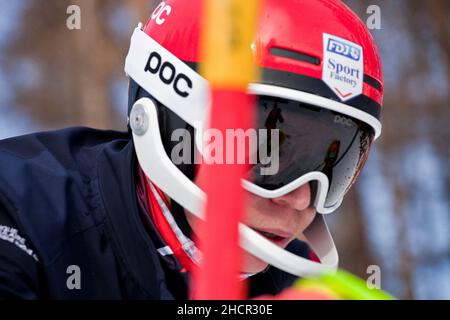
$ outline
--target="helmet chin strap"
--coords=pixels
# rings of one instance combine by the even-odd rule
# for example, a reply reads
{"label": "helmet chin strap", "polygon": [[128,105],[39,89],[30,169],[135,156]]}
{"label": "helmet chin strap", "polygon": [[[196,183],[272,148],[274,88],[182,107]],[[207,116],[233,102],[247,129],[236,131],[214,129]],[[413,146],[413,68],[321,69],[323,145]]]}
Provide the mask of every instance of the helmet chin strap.
{"label": "helmet chin strap", "polygon": [[[153,101],[147,98],[142,98],[134,104],[130,117],[130,123],[133,133],[133,139],[139,163],[142,169],[148,178],[171,198],[178,202],[184,208],[199,218],[204,219],[203,209],[206,198],[205,193],[179,170],[172,162],[165,152],[161,139],[156,107]],[[338,263],[338,254],[331,235],[321,214],[318,214],[310,226],[305,230],[304,234],[315,253],[320,258],[321,263],[314,262],[296,255],[276,245],[242,223],[239,224],[240,238],[240,244],[243,249],[262,260],[284,271],[300,277],[312,276],[336,270]]]}

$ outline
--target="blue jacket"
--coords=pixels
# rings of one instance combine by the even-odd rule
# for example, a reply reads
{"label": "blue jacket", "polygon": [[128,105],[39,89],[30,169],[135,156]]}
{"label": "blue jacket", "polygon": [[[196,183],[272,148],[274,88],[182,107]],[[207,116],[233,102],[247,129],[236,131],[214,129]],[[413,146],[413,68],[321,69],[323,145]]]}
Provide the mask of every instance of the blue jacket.
{"label": "blue jacket", "polygon": [[[59,131],[38,133],[0,141],[0,298],[53,299],[187,299],[188,276],[171,267],[158,253],[151,232],[157,232],[144,226],[134,184],[136,161],[133,143],[128,132],[104,131],[85,128],[70,128]],[[296,278],[271,266],[267,271],[252,277],[250,281],[250,295],[274,294],[291,285]],[[287,247],[291,251],[306,257],[310,254],[308,246],[300,241],[294,241]],[[74,275],[79,275],[79,287],[73,286]]]}

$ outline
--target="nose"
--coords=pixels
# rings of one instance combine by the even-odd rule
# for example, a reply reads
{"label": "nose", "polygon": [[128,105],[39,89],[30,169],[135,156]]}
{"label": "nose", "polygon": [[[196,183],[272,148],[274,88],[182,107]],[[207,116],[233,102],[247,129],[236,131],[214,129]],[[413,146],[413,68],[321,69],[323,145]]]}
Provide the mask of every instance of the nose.
{"label": "nose", "polygon": [[301,211],[308,208],[310,206],[311,198],[311,191],[310,184],[308,183],[303,185],[295,190],[285,195],[272,199],[273,202],[280,205],[288,207],[295,210]]}

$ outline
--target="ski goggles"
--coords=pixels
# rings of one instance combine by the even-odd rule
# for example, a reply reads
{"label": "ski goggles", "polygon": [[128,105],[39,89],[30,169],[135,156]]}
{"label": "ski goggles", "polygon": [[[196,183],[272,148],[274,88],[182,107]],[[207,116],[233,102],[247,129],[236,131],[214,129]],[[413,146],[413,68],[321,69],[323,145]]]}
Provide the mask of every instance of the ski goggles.
{"label": "ski goggles", "polygon": [[[312,183],[314,196],[314,205],[319,213],[328,213],[334,211],[340,204],[344,195],[355,180],[364,163],[373,140],[381,134],[381,125],[378,119],[361,110],[339,102],[309,93],[268,84],[250,84],[248,92],[257,97],[257,123],[255,128],[277,130],[279,135],[278,162],[278,171],[272,175],[261,174],[261,170],[265,165],[261,163],[254,165],[242,183],[244,188],[255,195],[267,198],[276,198],[293,191],[305,183]],[[132,37],[130,49],[126,61],[125,70],[137,84],[151,94],[154,98],[196,129],[196,133],[202,131],[207,123],[210,99],[208,82],[188,66],[137,27]],[[197,147],[202,144],[201,135],[196,135],[195,139]]]}
{"label": "ski goggles", "polygon": [[[362,121],[338,112],[297,101],[273,96],[264,96],[258,95],[256,99],[256,128],[264,129],[268,132],[264,137],[267,141],[258,141],[258,145],[269,145],[266,149],[271,158],[271,162],[263,161],[253,165],[247,176],[244,186],[253,193],[268,198],[275,198],[294,190],[303,184],[313,180],[313,194],[326,193],[325,197],[319,205],[317,198],[316,205],[321,207],[322,211],[326,211],[339,205],[344,195],[358,175],[368,155],[371,144],[374,139],[375,133],[371,127]],[[262,170],[274,166],[273,161],[277,161],[276,170],[272,175],[266,173],[274,170]],[[277,140],[271,137],[273,130],[277,130]]]}

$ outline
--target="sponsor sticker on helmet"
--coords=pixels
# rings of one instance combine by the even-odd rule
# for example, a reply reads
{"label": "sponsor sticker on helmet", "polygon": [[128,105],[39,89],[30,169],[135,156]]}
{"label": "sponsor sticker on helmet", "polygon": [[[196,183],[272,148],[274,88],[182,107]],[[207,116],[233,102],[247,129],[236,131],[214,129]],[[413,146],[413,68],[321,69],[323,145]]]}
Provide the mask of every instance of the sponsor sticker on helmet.
{"label": "sponsor sticker on helmet", "polygon": [[157,25],[161,25],[165,22],[167,17],[171,14],[172,10],[172,8],[169,4],[168,6],[164,1],[162,1],[153,12],[150,19],[155,20],[155,21]]}
{"label": "sponsor sticker on helmet", "polygon": [[363,51],[362,47],[352,42],[346,40],[339,37],[324,33],[323,38],[324,57],[323,64],[322,79],[342,101],[346,101],[358,95],[362,94],[363,86],[364,68]]}
{"label": "sponsor sticker on helmet", "polygon": [[209,89],[209,85],[207,81],[182,61],[141,30],[139,25],[132,35],[130,47],[125,64],[125,71],[137,84],[148,92],[158,101],[177,114],[184,120],[192,125],[197,121],[203,122],[207,116],[208,110],[210,104]]}

